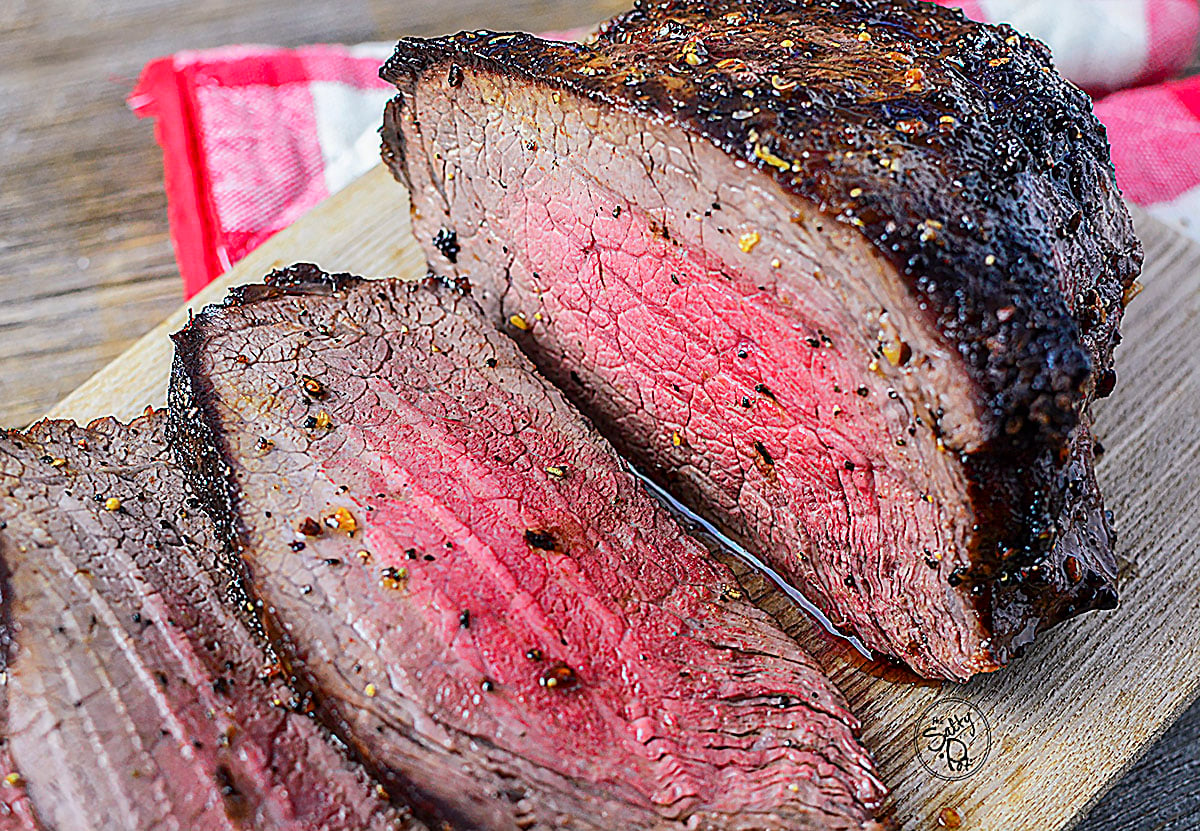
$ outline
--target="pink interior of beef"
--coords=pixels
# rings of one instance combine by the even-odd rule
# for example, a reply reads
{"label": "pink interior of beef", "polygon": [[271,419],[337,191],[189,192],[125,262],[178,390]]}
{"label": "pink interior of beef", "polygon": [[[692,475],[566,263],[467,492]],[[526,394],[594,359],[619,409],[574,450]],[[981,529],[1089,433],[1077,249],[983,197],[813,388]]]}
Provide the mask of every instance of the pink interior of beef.
{"label": "pink interior of beef", "polygon": [[[214,528],[201,511],[192,509],[162,437],[164,417],[160,412],[125,426],[104,418],[84,429],[68,422],[41,422],[25,437],[0,435],[0,520],[6,613],[11,614],[12,643],[0,718],[6,744],[0,751],[0,776],[18,776],[0,784],[0,828],[268,828],[282,831],[402,828],[400,815],[387,809],[357,765],[349,761],[312,720],[290,708],[300,696],[285,684],[276,662],[244,620],[228,576],[212,566],[220,549]],[[61,466],[47,467],[46,458],[61,458]]]}
{"label": "pink interior of beef", "polygon": [[[587,384],[601,379],[602,389],[583,394],[622,401],[600,406],[616,415],[614,428],[645,455],[668,462],[680,480],[702,489],[718,510],[740,516],[741,532],[757,534],[781,554],[774,564],[816,596],[812,599],[832,613],[834,624],[863,634],[899,655],[916,651],[913,642],[945,612],[940,606],[922,608],[927,598],[940,596],[957,559],[952,534],[943,524],[930,491],[917,489],[910,472],[892,466],[897,431],[884,410],[895,403],[882,383],[863,384],[865,356],[841,320],[811,294],[780,295],[758,288],[739,268],[666,238],[648,216],[596,183],[558,169],[528,189],[512,188],[488,225],[511,243],[516,263],[511,291],[503,299],[504,314],[519,316],[530,330],[513,334],[550,343],[566,368],[578,364]],[[557,380],[575,395],[580,389],[564,371]],[[741,243],[751,249],[758,243],[750,236]],[[892,620],[879,619],[898,609]]]}
{"label": "pink interior of beef", "polygon": [[[362,422],[337,427],[355,454],[338,454],[321,467],[330,481],[356,483],[364,497],[353,500],[352,514],[366,518],[362,544],[380,573],[400,574],[405,607],[423,609],[396,619],[388,611],[388,590],[376,591],[380,614],[358,624],[372,641],[414,657],[388,660],[379,670],[408,676],[396,681],[419,700],[437,700],[440,717],[460,730],[487,736],[571,777],[631,789],[658,806],[697,804],[716,811],[767,810],[797,797],[789,787],[831,763],[804,735],[823,735],[819,721],[849,717],[825,690],[813,689],[807,700],[798,700],[796,672],[811,673],[781,635],[775,645],[762,641],[762,627],[714,631],[711,609],[735,583],[697,544],[681,539],[662,550],[663,524],[657,508],[627,483],[621,487],[589,474],[612,465],[603,453],[586,453],[513,418],[527,403],[494,388],[462,392],[464,406],[440,400],[425,377],[410,390],[380,388]],[[614,500],[624,507],[620,521],[611,515]],[[859,797],[870,798],[872,784],[864,780]],[[754,659],[758,651],[773,653],[769,662]],[[410,391],[425,400],[419,405],[405,399]],[[598,527],[587,519],[611,517]],[[558,673],[562,684],[545,684]],[[477,419],[492,428],[482,434]]]}
{"label": "pink interior of beef", "polygon": [[[733,575],[671,521],[581,418],[484,319],[471,299],[393,283],[366,284],[347,298],[297,298],[215,312],[201,324],[216,332],[200,358],[229,457],[236,461],[249,566],[265,602],[271,604],[317,688],[348,722],[347,734],[376,765],[396,767],[455,808],[477,786],[488,823],[500,823],[510,810],[543,818],[590,801],[636,818],[636,827],[718,816],[774,828],[824,807],[851,818],[878,804],[883,791],[853,734],[855,720],[816,664],[737,590]],[[498,769],[537,805],[527,809],[485,799]],[[351,533],[325,529],[341,508],[354,518]],[[323,397],[314,401],[294,379],[319,378]],[[331,428],[311,427],[316,409],[326,410]],[[466,780],[448,792],[443,771]],[[311,534],[299,531],[308,515],[321,531]]]}
{"label": "pink interior of beef", "polygon": [[404,133],[403,170],[413,195],[413,227],[434,271],[468,286],[484,308],[623,453],[690,506],[715,521],[810,597],[839,626],[854,631],[872,650],[901,659],[923,675],[960,678],[998,667],[967,571],[975,555],[975,514],[964,461],[988,440],[982,397],[955,350],[937,333],[908,280],[851,226],[782,191],[776,182],[710,143],[662,120],[625,113],[619,119],[600,101],[485,71],[456,74],[431,70],[388,113],[389,128]]}

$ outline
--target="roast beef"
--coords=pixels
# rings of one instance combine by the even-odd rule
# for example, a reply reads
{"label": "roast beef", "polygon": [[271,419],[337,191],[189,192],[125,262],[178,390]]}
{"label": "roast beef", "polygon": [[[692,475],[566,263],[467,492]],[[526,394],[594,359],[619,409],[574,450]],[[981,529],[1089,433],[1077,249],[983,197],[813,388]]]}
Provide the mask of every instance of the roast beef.
{"label": "roast beef", "polygon": [[883,792],[842,697],[808,657],[743,596],[735,581],[644,492],[610,447],[482,316],[473,300],[449,289],[394,281],[367,282],[298,265],[203,311],[179,335],[170,398],[172,443],[210,511],[244,561],[254,592],[280,620],[280,642],[316,693],[316,711],[425,821],[465,829],[800,829],[871,828]]}
{"label": "roast beef", "polygon": [[28,796],[15,805],[24,818],[0,816],[2,827],[68,829],[392,829],[407,825],[311,719],[297,710],[280,664],[244,619],[247,600],[214,563],[218,546],[211,521],[188,503],[181,474],[169,459],[162,434],[165,418],[160,412],[125,426],[106,419],[84,429],[67,422],[43,422],[29,432],[0,435],[0,548],[4,567],[5,625],[11,636],[6,655],[5,736],[12,766],[3,769],[5,795],[24,788]]}
{"label": "roast beef", "polygon": [[547,42],[525,34],[472,32],[429,40],[403,39],[381,74],[401,91],[384,114],[384,157],[411,192],[414,229],[436,274],[469,288],[485,310],[625,454],[793,581],[841,627],[929,676],[961,678],[1000,667],[1038,631],[1081,611],[1115,604],[1113,533],[1093,477],[1090,404],[1113,388],[1112,354],[1127,292],[1140,268],[1141,251],[1114,180],[1106,139],[1086,96],[1055,73],[1046,47],[1012,29],[969,22],[958,12],[907,0],[640,1],[586,45]]}

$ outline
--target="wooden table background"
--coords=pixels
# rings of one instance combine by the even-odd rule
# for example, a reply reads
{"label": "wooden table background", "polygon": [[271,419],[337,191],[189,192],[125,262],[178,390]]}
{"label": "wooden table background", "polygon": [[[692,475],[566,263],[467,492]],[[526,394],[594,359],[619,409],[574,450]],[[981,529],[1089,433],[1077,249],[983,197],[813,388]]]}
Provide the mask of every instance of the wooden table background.
{"label": "wooden table background", "polygon": [[[160,154],[149,122],[139,122],[123,104],[144,62],[173,51],[249,42],[281,44],[391,40],[403,34],[435,34],[465,28],[559,29],[595,22],[627,5],[626,0],[345,0],[297,3],[293,0],[0,0],[0,426],[22,426],[34,420],[176,308],[182,298],[167,229]],[[1078,831],[1200,830],[1200,707],[1197,703],[1078,825]]]}

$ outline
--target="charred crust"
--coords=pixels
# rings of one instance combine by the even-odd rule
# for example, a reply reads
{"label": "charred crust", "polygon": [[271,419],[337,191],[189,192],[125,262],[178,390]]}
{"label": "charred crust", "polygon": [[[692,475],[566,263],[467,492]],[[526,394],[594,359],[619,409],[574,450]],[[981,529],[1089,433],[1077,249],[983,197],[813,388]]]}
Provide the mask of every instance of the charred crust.
{"label": "charred crust", "polygon": [[[1001,666],[1029,645],[1036,634],[1087,610],[1107,610],[1117,606],[1117,566],[1113,553],[1116,534],[1100,498],[1093,471],[1093,439],[1085,425],[1075,435],[1069,461],[1063,469],[1047,458],[1003,471],[997,463],[974,459],[970,496],[983,515],[1002,516],[1007,504],[1026,505],[1023,523],[992,522],[982,527],[969,579],[991,638],[992,661]],[[1062,487],[1049,487],[1048,482],[1062,483]]]}
{"label": "charred crust", "polygon": [[[1123,295],[1141,268],[1142,252],[1115,184],[1104,129],[1091,112],[1090,98],[1053,71],[1047,48],[1007,27],[974,23],[957,10],[903,0],[772,0],[752,7],[718,0],[638,1],[633,10],[608,22],[593,45],[553,43],[522,33],[467,32],[435,39],[402,39],[380,76],[406,91],[423,72],[448,64],[521,77],[640,115],[671,121],[772,176],[784,189],[859,230],[905,276],[945,339],[962,355],[988,402],[992,435],[1005,444],[1067,443],[1097,376],[1108,369]],[[1101,314],[1082,316],[1054,282],[1063,251],[1081,273],[1099,274],[1094,291]],[[396,100],[390,108],[383,132],[394,171],[404,154]],[[699,41],[708,53],[699,66],[666,58]],[[862,72],[845,70],[851,37]],[[1044,216],[1030,217],[1028,199],[1040,195]],[[744,59],[741,67],[720,68],[725,53]],[[826,43],[805,35],[817,26],[830,34]],[[895,125],[919,122],[927,128],[907,132]],[[778,77],[800,82],[780,91]],[[748,99],[756,111],[742,118]]]}
{"label": "charred crust", "polygon": [[312,263],[297,263],[286,268],[273,271],[265,277],[263,284],[250,284],[231,288],[222,305],[228,307],[243,306],[274,299],[283,296],[325,296],[349,290],[361,282],[362,278],[346,273],[328,274]]}
{"label": "charred crust", "polygon": [[[13,600],[12,596],[10,567],[5,552],[7,543],[4,534],[6,523],[0,520],[0,673],[6,672],[15,656],[15,640],[12,625],[11,606]],[[7,700],[4,693],[0,692],[0,727],[7,733]]]}
{"label": "charred crust", "polygon": [[406,163],[407,147],[404,133],[401,127],[401,116],[405,100],[403,94],[399,94],[385,105],[382,125],[380,129],[381,139],[381,158],[396,179],[411,189],[411,184]]}
{"label": "charred crust", "polygon": [[285,290],[290,294],[313,295],[324,295],[344,291],[357,285],[364,280],[360,277],[347,273],[326,273],[313,263],[296,263],[286,268],[273,271],[264,278],[265,285]]}
{"label": "charred crust", "polygon": [[[1104,608],[1114,603],[1113,532],[1098,500],[1073,490],[1072,482],[1092,474],[1079,446],[1090,441],[1090,403],[1113,389],[1112,360],[1127,291],[1140,271],[1144,254],[1115,181],[1105,130],[1092,112],[1090,98],[1055,72],[1047,47],[1009,27],[975,23],[956,10],[908,0],[770,0],[755,5],[714,0],[637,0],[633,9],[609,21],[590,44],[551,43],[523,33],[466,32],[435,39],[402,38],[380,75],[402,91],[384,116],[384,155],[399,179],[406,180],[401,109],[423,74],[453,65],[465,71],[510,76],[575,95],[628,114],[674,125],[770,176],[783,190],[860,233],[907,281],[915,302],[950,349],[959,354],[982,407],[983,445],[963,460],[980,531],[959,590],[997,634],[983,668],[994,668],[1024,640],[1018,609],[1044,627],[1088,608]],[[1061,583],[1062,562],[1081,545],[1069,523],[1071,516],[1086,524],[1094,551],[1080,551],[1093,566],[1078,584]],[[1057,573],[1039,584],[1040,567]]]}

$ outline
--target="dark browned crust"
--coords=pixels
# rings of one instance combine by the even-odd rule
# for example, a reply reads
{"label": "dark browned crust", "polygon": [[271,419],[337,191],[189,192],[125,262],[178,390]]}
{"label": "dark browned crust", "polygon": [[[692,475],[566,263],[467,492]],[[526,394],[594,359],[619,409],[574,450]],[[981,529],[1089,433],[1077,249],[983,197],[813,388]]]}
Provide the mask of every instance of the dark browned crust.
{"label": "dark browned crust", "polygon": [[[191,319],[186,327],[173,335],[175,355],[168,395],[168,441],[194,492],[199,495],[201,508],[212,518],[225,545],[225,565],[249,593],[254,581],[241,554],[245,534],[237,513],[239,495],[226,446],[216,426],[219,422],[211,407],[215,397],[198,365],[213,317],[209,306]],[[432,802],[422,788],[401,770],[379,768],[357,745],[336,707],[319,697],[300,664],[294,661],[294,646],[283,627],[274,622],[259,599],[249,598],[297,693],[297,707],[319,719],[355,761],[363,766],[375,781],[381,783],[390,798],[432,828],[463,827],[452,806]],[[301,263],[270,273],[262,283],[232,288],[219,308],[251,305],[288,296],[334,295],[357,286],[364,279],[348,274],[327,274],[314,264]]]}
{"label": "dark browned crust", "polygon": [[[2,544],[0,544],[0,673],[6,672],[14,657],[14,644],[11,609],[12,597],[9,568],[6,560],[2,555]],[[0,685],[0,742],[6,741],[7,731],[7,700],[4,687]],[[16,431],[9,431],[8,438],[14,439],[22,435]],[[0,519],[0,531],[4,530],[6,523]]]}
{"label": "dark browned crust", "polygon": [[[402,90],[383,117],[384,160],[405,181],[405,138],[398,119],[404,93],[426,72],[446,73],[448,84],[463,67],[520,78],[677,126],[770,174],[789,193],[858,230],[909,280],[914,297],[949,346],[961,354],[983,409],[984,446],[963,459],[980,525],[969,574],[962,575],[993,638],[990,648],[997,667],[1042,629],[1089,608],[1111,608],[1116,602],[1112,527],[1096,493],[1091,466],[1090,403],[1113,388],[1112,356],[1127,291],[1140,271],[1143,253],[1116,184],[1104,128],[1092,113],[1090,98],[1055,72],[1046,46],[1007,27],[974,23],[957,11],[911,0],[770,0],[755,4],[713,0],[638,1],[632,10],[608,23],[593,44],[552,43],[521,33],[466,32],[436,39],[403,39],[380,74]],[[1066,558],[1075,557],[1082,579],[1064,580]]]}
{"label": "dark browned crust", "polygon": [[[438,65],[456,61],[561,88],[627,110],[652,114],[702,136],[775,177],[785,188],[860,230],[907,276],[947,339],[964,355],[990,399],[996,432],[1066,437],[1078,421],[1077,409],[1055,395],[1083,396],[1092,370],[1107,372],[1125,290],[1140,272],[1141,249],[1115,183],[1106,137],[1086,95],[1053,71],[1047,48],[1009,28],[974,23],[955,10],[909,0],[835,0],[749,4],[711,0],[679,0],[661,3],[638,2],[632,11],[609,22],[594,45],[548,42],[526,34],[461,33],[447,38],[402,40],[380,75],[398,86]],[[799,40],[788,50],[778,40],[804,35],[798,24],[844,34],[869,33],[854,58],[861,71],[849,76],[842,42]],[[1074,276],[1095,281],[1068,297],[1056,286],[1056,249],[1069,252]],[[394,165],[404,154],[403,139],[389,120],[385,158]],[[1035,184],[1048,185],[1046,204],[1032,206],[1047,214],[1032,220],[1027,202]],[[701,40],[709,55],[694,68],[683,59],[683,46]],[[726,53],[755,68],[751,72],[716,68]],[[786,172],[755,154],[756,148],[802,168]],[[926,74],[918,91],[904,81],[913,68]],[[927,126],[917,134],[902,132],[895,124],[918,121]],[[745,23],[714,25],[723,14],[742,14]],[[771,77],[798,84],[783,92],[773,89]],[[748,101],[761,112],[741,117]],[[912,63],[886,57],[893,53],[912,56]],[[953,118],[956,126],[942,128],[942,117]]]}
{"label": "dark browned crust", "polygon": [[[8,562],[4,555],[4,538],[0,534],[0,672],[6,676],[14,658],[15,642],[11,609],[12,595]],[[7,685],[0,685],[0,759],[11,763],[8,752],[8,708],[9,710]],[[35,815],[32,820],[35,827],[40,829],[45,826]],[[16,431],[8,431],[8,437],[14,440],[22,435]],[[0,531],[4,530],[5,522],[0,519]]]}
{"label": "dark browned crust", "polygon": [[[251,588],[253,584],[246,565],[240,556],[240,530],[236,525],[234,506],[236,495],[230,467],[222,455],[218,435],[209,426],[196,385],[203,384],[202,374],[190,371],[202,342],[209,312],[207,307],[191,317],[184,329],[172,335],[175,351],[167,396],[166,439],[200,507],[212,520],[225,547],[217,553],[217,564],[230,578],[230,601],[243,615],[251,629],[260,636],[268,653],[286,669],[288,683],[295,695],[294,706],[304,712],[313,712],[315,696],[310,685],[289,667],[289,651],[277,647],[286,642],[282,629],[264,609]],[[297,264],[267,275],[262,284],[250,284],[231,288],[221,305],[226,307],[257,303],[289,294],[329,294],[354,284],[360,279],[347,274],[328,275],[312,264]]]}
{"label": "dark browned crust", "polygon": [[[203,373],[197,370],[198,353],[205,340],[212,313],[206,306],[180,331],[172,335],[175,350],[168,392],[167,439],[200,502],[200,506],[216,523],[220,538],[227,543],[224,564],[245,592],[250,584],[245,572],[246,567],[239,554],[241,529],[237,527],[234,507],[237,497],[230,466],[222,454],[224,449],[217,432],[212,429],[207,403],[212,392],[204,387]],[[236,307],[269,301],[288,295],[330,295],[357,285],[362,279],[346,273],[327,274],[314,264],[300,263],[269,273],[261,284],[249,284],[232,288],[218,308]]]}

